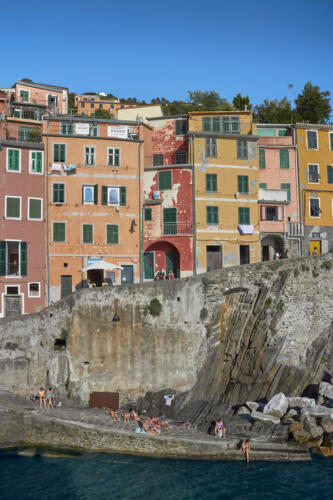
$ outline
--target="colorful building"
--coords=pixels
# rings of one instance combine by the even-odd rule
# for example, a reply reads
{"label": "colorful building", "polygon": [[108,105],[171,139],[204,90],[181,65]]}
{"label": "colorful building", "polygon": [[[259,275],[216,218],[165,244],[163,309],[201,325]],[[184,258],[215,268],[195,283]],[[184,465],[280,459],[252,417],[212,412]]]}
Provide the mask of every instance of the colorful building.
{"label": "colorful building", "polygon": [[130,106],[122,103],[117,99],[106,99],[102,98],[102,96],[94,94],[85,94],[83,95],[75,95],[75,104],[78,114],[89,116],[95,115],[97,110],[104,110],[110,113],[110,119],[118,119],[118,110]]}
{"label": "colorful building", "polygon": [[300,223],[298,205],[298,187],[296,161],[296,146],[292,127],[288,125],[266,124],[257,124],[257,129],[259,153],[259,183],[260,236],[261,240],[262,261],[273,260],[276,251],[284,252],[288,249],[289,256],[301,255],[301,241],[303,234],[303,227]]}
{"label": "colorful building", "polygon": [[139,125],[135,122],[124,122],[66,115],[54,117],[43,122],[43,137],[45,146],[48,181],[48,234],[49,242],[48,251],[49,297],[51,301],[56,301],[81,287],[106,283],[124,284],[140,281],[143,271],[140,261],[142,257],[142,241],[141,237],[142,223],[143,178],[145,161],[151,164],[151,128],[145,124]]}
{"label": "colorful building", "polygon": [[300,216],[304,226],[303,255],[318,253],[325,253],[333,248],[333,126],[317,124],[296,124],[295,128],[297,140],[297,145],[299,176],[299,202]]}
{"label": "colorful building", "polygon": [[40,311],[45,305],[45,268],[46,264],[45,229],[45,184],[43,144],[1,139],[0,144],[0,168],[1,172],[0,197],[2,220],[0,227],[0,317],[9,316]]}
{"label": "colorful building", "polygon": [[241,112],[189,112],[189,129],[191,161],[194,165],[195,219],[195,234],[196,272],[200,272],[235,265],[260,261],[260,248],[258,206],[259,168],[256,128],[252,121],[252,111]]}
{"label": "colorful building", "polygon": [[162,106],[159,104],[152,104],[138,105],[135,104],[131,105],[126,105],[122,108],[118,110],[118,119],[123,120],[131,120],[135,121],[139,119],[139,120],[143,121],[148,122],[150,118],[164,117],[163,116]]}
{"label": "colorful building", "polygon": [[193,274],[193,212],[192,171],[188,156],[187,115],[151,118],[147,121],[153,128],[152,151],[153,163],[145,167],[144,180],[144,279],[153,279],[157,271],[163,271],[168,275],[171,269],[176,277],[183,277]]}

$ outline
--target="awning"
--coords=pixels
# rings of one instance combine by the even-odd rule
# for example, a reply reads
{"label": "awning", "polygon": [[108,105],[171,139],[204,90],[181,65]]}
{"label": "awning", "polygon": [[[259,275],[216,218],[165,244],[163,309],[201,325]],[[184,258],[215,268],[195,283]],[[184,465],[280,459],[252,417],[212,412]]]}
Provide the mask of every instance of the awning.
{"label": "awning", "polygon": [[111,271],[115,269],[124,269],[120,266],[116,265],[103,261],[97,261],[81,269],[81,272],[83,272],[91,270],[102,270]]}

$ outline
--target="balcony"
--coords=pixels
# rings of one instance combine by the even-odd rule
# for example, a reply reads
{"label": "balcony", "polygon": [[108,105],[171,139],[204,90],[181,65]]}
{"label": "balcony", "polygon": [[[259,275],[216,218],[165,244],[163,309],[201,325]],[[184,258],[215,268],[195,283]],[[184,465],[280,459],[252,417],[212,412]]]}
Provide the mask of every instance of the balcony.
{"label": "balcony", "polygon": [[304,235],[304,227],[303,223],[299,222],[288,222],[288,237],[303,237]]}
{"label": "balcony", "polygon": [[259,191],[259,202],[270,203],[277,203],[284,204],[288,203],[288,192],[287,190],[279,189],[266,189],[260,188]]}
{"label": "balcony", "polygon": [[164,222],[163,225],[163,235],[174,235],[178,236],[185,235],[192,235],[193,231],[193,225],[192,221],[188,222]]}
{"label": "balcony", "polygon": [[35,108],[30,106],[25,107],[21,105],[15,105],[15,103],[12,107],[10,115],[12,118],[25,119],[30,120],[41,121],[44,113],[45,113],[45,107],[42,108],[38,107]]}
{"label": "balcony", "polygon": [[187,152],[176,152],[174,156],[174,163],[175,165],[188,164],[188,156]]}

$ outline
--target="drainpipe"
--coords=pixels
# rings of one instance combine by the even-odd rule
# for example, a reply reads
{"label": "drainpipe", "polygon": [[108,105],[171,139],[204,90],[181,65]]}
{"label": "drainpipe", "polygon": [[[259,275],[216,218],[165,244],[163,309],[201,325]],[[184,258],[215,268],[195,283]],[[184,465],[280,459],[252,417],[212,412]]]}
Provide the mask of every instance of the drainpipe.
{"label": "drainpipe", "polygon": [[197,273],[196,264],[196,215],[195,184],[195,167],[194,146],[194,135],[192,135],[192,141],[191,145],[192,153],[192,202],[193,206],[192,210],[193,216],[193,274],[195,277]]}
{"label": "drainpipe", "polygon": [[[141,146],[144,141],[140,140],[139,142],[138,155],[138,177],[139,199],[139,259],[140,279],[140,283],[143,283],[143,268],[142,264],[143,252],[143,237],[142,232],[143,228],[142,226],[142,222],[141,195]],[[140,124],[138,121],[138,125],[140,126]]]}
{"label": "drainpipe", "polygon": [[[296,128],[293,128],[293,140],[295,147],[295,151],[296,173],[296,188],[297,210],[297,221],[302,224],[302,220],[300,220],[301,207],[300,202],[301,204],[301,198],[299,195],[299,187],[300,183],[299,176],[298,152],[298,151]],[[298,237],[299,247],[299,252],[301,256],[303,254],[302,245],[302,237],[300,236]]]}
{"label": "drainpipe", "polygon": [[[48,170],[49,160],[49,132],[47,129],[46,160],[46,166],[45,164],[46,172],[46,256],[47,278],[47,305],[50,306],[50,276],[49,253],[49,207],[48,209],[49,203],[48,204],[49,196],[49,191],[48,182],[49,174]],[[49,129],[49,118],[48,120],[47,126]]]}

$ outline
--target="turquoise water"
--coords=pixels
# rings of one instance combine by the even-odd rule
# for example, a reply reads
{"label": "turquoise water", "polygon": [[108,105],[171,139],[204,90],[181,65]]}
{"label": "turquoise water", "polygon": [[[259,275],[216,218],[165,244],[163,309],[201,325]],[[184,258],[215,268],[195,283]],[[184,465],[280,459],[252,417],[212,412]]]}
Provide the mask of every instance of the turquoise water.
{"label": "turquoise water", "polygon": [[333,499],[333,459],[326,459],[315,456],[312,463],[283,463],[253,462],[248,465],[242,462],[191,461],[141,458],[121,455],[85,455],[73,458],[22,457],[13,453],[4,452],[0,454],[0,500],[54,500],[161,499],[175,500],[196,499],[304,499]]}

